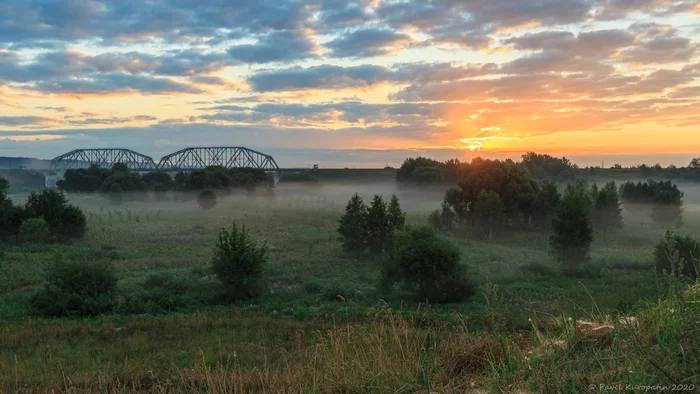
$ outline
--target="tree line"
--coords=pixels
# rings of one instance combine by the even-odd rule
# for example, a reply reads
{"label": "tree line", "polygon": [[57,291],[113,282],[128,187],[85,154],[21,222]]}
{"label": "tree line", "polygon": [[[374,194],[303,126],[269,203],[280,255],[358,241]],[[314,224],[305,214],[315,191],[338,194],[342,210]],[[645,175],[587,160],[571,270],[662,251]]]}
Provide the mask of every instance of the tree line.
{"label": "tree line", "polygon": [[229,194],[236,190],[243,190],[254,194],[259,187],[269,191],[274,187],[274,183],[270,175],[261,169],[247,168],[235,168],[229,169],[219,166],[212,166],[188,172],[179,172],[173,177],[164,172],[151,172],[141,175],[134,172],[130,172],[126,166],[120,163],[115,163],[112,168],[102,168],[97,165],[92,165],[88,168],[67,170],[63,179],[57,182],[57,188],[69,192],[93,193],[98,192],[117,197],[126,193],[140,193],[151,192],[157,198],[161,198],[169,191],[189,192],[207,190],[214,190],[220,193]]}
{"label": "tree line", "polygon": [[[643,164],[627,167],[617,164],[604,168],[600,166],[592,166],[581,168],[565,157],[560,158],[551,156],[547,154],[538,154],[531,151],[521,156],[521,160],[517,164],[527,169],[534,178],[543,180],[547,179],[559,182],[570,182],[578,178],[584,178],[589,175],[637,175],[645,178],[654,176],[695,181],[700,181],[700,158],[694,158],[686,167],[678,167],[674,165],[663,167],[659,164],[651,166]],[[470,163],[463,162],[458,159],[451,159],[444,162],[424,157],[407,158],[397,172],[396,179],[400,182],[439,183],[455,183],[459,181]]]}

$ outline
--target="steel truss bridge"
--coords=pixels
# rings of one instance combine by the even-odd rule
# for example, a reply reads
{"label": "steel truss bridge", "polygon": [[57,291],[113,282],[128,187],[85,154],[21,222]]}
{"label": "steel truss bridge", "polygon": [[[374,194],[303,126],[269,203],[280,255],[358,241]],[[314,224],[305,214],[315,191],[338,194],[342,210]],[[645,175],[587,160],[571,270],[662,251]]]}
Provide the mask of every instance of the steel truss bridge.
{"label": "steel truss bridge", "polygon": [[205,168],[209,166],[222,166],[226,168],[255,168],[270,171],[279,171],[280,169],[273,157],[254,150],[242,147],[189,147],[165,156],[157,163],[150,157],[131,150],[122,148],[88,149],[77,149],[54,158],[51,162],[51,170],[62,171],[70,169],[86,168],[92,165],[97,165],[102,168],[110,168],[115,164],[123,164],[131,171],[190,171]]}

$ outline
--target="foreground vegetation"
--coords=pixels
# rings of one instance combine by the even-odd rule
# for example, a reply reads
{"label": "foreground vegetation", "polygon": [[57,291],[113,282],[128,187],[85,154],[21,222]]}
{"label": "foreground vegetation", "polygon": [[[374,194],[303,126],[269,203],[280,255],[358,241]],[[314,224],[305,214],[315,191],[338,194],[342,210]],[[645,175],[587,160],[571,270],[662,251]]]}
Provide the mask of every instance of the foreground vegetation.
{"label": "foreground vegetation", "polygon": [[[281,183],[273,196],[217,193],[215,203],[201,208],[197,189],[183,199],[167,191],[157,198],[123,198],[117,206],[109,193],[70,196],[70,203],[84,211],[88,228],[82,238],[6,241],[0,247],[0,392],[26,391],[117,392],[587,392],[589,385],[695,384],[699,377],[700,295],[688,263],[680,273],[671,259],[682,257],[693,262],[698,245],[692,236],[700,231],[696,200],[687,192],[683,228],[665,237],[665,229],[647,223],[648,212],[626,208],[620,213],[625,231],[616,231],[616,224],[594,233],[588,256],[573,276],[552,252],[551,232],[534,225],[492,234],[450,231],[438,235],[424,228],[430,213],[443,199],[446,189],[377,183],[345,185],[322,181],[311,188]],[[421,241],[432,236],[453,278],[469,278],[465,296],[440,305],[411,286],[380,286],[421,279],[412,276],[423,260]],[[53,279],[66,275],[100,289],[83,308],[91,318],[43,318],[41,292],[66,290]],[[362,250],[347,247],[338,231],[348,200],[356,191],[370,206],[357,205],[359,212],[387,212],[386,221],[363,215],[368,234],[357,241]],[[222,282],[230,268],[222,257],[248,243],[255,244],[259,263],[247,266],[256,281],[241,283],[237,274]],[[472,223],[497,231],[489,215],[476,215]],[[386,236],[386,228],[404,227],[396,243]],[[400,198],[403,214],[389,214]],[[676,244],[691,252],[675,256]],[[112,301],[108,308],[99,302],[107,294]],[[660,260],[670,262],[662,271],[655,268]],[[94,268],[74,271],[70,264]]]}

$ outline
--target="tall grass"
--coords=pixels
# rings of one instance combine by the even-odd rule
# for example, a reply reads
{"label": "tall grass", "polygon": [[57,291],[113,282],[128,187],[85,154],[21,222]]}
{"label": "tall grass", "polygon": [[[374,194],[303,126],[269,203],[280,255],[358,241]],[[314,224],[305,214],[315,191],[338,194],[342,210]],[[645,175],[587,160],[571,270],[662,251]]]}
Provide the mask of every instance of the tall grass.
{"label": "tall grass", "polygon": [[[311,327],[286,319],[234,314],[197,315],[126,322],[120,330],[116,325],[120,322],[67,321],[58,327],[45,321],[30,321],[5,328],[0,344],[3,350],[0,359],[1,391],[109,392],[128,393],[136,392],[189,393],[306,392],[317,393],[514,392],[559,393],[587,392],[600,385],[619,387],[653,385],[697,385],[700,368],[700,286],[696,285],[643,308],[636,316],[617,317],[584,313],[567,316],[530,316],[530,330],[516,331],[509,330],[471,331],[468,318],[447,323],[429,319],[429,314],[415,313],[409,319],[386,308],[379,308],[370,323],[344,323]],[[58,345],[62,340],[71,343],[92,342],[75,347]],[[159,355],[142,353],[157,346],[163,349]],[[88,351],[97,351],[100,356],[87,356]],[[69,362],[69,357],[84,357],[79,361]],[[495,314],[493,318],[499,320],[508,317]]]}

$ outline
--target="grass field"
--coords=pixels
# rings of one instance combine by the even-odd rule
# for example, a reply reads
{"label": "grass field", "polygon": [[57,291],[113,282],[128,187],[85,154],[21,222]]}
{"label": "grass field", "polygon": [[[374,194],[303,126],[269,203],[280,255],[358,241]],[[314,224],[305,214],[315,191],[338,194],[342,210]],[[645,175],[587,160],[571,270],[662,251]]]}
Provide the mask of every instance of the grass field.
{"label": "grass field", "polygon": [[[696,339],[688,338],[687,326],[697,330],[698,315],[694,292],[666,299],[671,284],[652,269],[652,248],[664,233],[627,211],[624,231],[595,239],[588,277],[570,278],[562,275],[548,253],[547,237],[537,233],[519,233],[489,243],[455,236],[474,282],[480,286],[476,296],[460,304],[427,305],[398,289],[386,295],[377,289],[381,258],[354,259],[341,251],[336,228],[346,200],[357,190],[367,200],[374,194],[399,194],[410,224],[425,224],[429,211],[438,207],[444,191],[397,187],[393,182],[362,185],[323,183],[318,188],[279,187],[274,198],[236,196],[221,198],[214,210],[201,211],[194,200],[183,202],[137,201],[116,205],[98,196],[71,196],[71,201],[87,211],[89,230],[84,239],[65,245],[2,245],[4,256],[0,266],[0,391],[26,391],[295,392],[461,392],[468,390],[504,392],[586,392],[588,385],[622,382],[645,384],[665,383],[688,384],[698,380]],[[116,313],[92,319],[40,319],[30,316],[28,299],[43,284],[45,270],[58,256],[111,266],[119,277]],[[231,305],[220,298],[221,287],[208,268],[218,231],[234,222],[247,225],[255,239],[269,243],[270,261],[266,268],[269,291],[258,299]],[[700,214],[689,192],[683,233],[699,234]],[[604,338],[586,337],[577,320],[609,324],[614,333]],[[681,318],[669,311],[688,307],[689,314]],[[636,316],[632,325],[625,316]]]}

